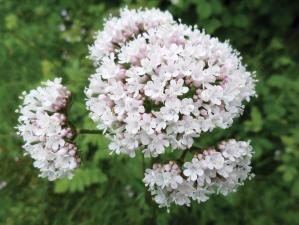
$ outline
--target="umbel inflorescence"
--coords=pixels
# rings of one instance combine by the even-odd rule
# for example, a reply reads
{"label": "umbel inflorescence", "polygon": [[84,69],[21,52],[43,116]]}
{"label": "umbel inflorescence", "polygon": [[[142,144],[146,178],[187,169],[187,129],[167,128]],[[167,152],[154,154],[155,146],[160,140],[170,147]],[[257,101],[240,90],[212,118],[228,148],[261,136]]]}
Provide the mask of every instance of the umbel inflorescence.
{"label": "umbel inflorescence", "polygon": [[[199,137],[201,133],[211,131],[217,127],[226,128],[232,124],[234,118],[243,112],[243,102],[255,94],[255,81],[252,75],[241,63],[241,58],[236,50],[232,49],[228,42],[223,43],[199,30],[195,27],[191,27],[174,21],[171,15],[157,10],[131,10],[125,9],[120,12],[120,17],[112,17],[105,22],[103,30],[97,33],[95,43],[90,48],[90,56],[96,67],[96,72],[90,78],[90,86],[86,89],[87,101],[87,106],[91,112],[90,116],[97,124],[98,128],[107,132],[112,141],[109,146],[110,150],[118,154],[123,152],[134,158],[136,150],[141,150],[146,157],[156,157],[164,153],[166,148],[184,150],[191,147],[195,138]],[[217,192],[225,194],[235,190],[238,185],[243,183],[250,171],[251,148],[247,142],[230,141],[219,146],[219,151],[213,150],[208,150],[196,155],[191,162],[183,164],[186,169],[181,175],[180,168],[174,161],[164,165],[156,164],[152,170],[146,170],[144,181],[153,195],[156,202],[161,206],[169,206],[171,202],[181,205],[190,205],[190,199],[201,201],[206,200],[210,194]]]}
{"label": "umbel inflorescence", "polygon": [[[133,158],[138,150],[146,157],[158,157],[168,149],[181,151],[184,153],[192,148],[195,138],[199,138],[202,133],[209,132],[216,128],[228,128],[235,118],[243,112],[243,103],[255,95],[255,82],[254,75],[246,70],[237,51],[233,49],[228,42],[222,42],[200,30],[175,21],[169,12],[163,12],[157,9],[131,10],[127,8],[120,10],[120,17],[110,17],[105,21],[103,30],[97,32],[94,44],[89,47],[90,53],[89,57],[97,68],[89,80],[89,85],[85,90],[87,108],[90,112],[90,116],[97,126],[111,141],[109,148],[113,154],[124,153]],[[164,164],[155,163],[152,169],[146,169],[143,181],[160,207],[169,207],[172,203],[189,206],[192,199],[201,202],[206,201],[212,193],[220,193],[225,195],[232,192],[248,178],[250,178],[252,150],[249,142],[232,140],[220,143],[218,147],[195,152],[191,162],[171,162]],[[45,82],[42,87],[23,95],[24,102],[20,109],[18,132],[25,141],[24,149],[35,160],[34,165],[41,170],[41,175],[51,180],[65,176],[71,176],[73,170],[78,166],[80,161],[76,147],[72,142],[76,134],[69,124],[66,117],[66,107],[71,93],[61,85],[61,79]]]}
{"label": "umbel inflorescence", "polygon": [[106,21],[103,31],[98,32],[94,45],[90,47],[90,56],[97,68],[95,74],[90,77],[90,86],[86,88],[87,104],[92,119],[97,123],[97,127],[109,133],[112,140],[109,148],[116,153],[124,153],[134,157],[136,149],[141,150],[145,156],[151,156],[155,157],[164,152],[166,147],[183,150],[192,147],[194,137],[199,137],[202,132],[212,131],[215,127],[226,128],[232,124],[234,118],[242,112],[243,108],[242,102],[255,94],[254,87],[255,82],[251,75],[241,63],[241,57],[227,42],[223,43],[199,30],[174,21],[169,13],[163,13],[157,10],[133,11],[123,9],[118,19],[114,17]]}
{"label": "umbel inflorescence", "polygon": [[20,113],[18,129],[18,134],[24,139],[25,143],[23,147],[26,153],[30,155],[34,161],[34,166],[40,170],[40,177],[46,177],[50,180],[54,180],[61,177],[67,176],[71,177],[74,169],[78,167],[80,159],[77,153],[77,147],[70,141],[74,134],[70,126],[68,124],[64,109],[65,110],[71,94],[61,83],[61,79],[57,78],[53,81],[48,81],[43,83],[42,86],[30,91],[29,93],[24,92],[21,98],[23,102],[18,111]]}
{"label": "umbel inflorescence", "polygon": [[145,172],[144,182],[160,207],[169,207],[172,202],[179,205],[190,205],[191,200],[195,200],[199,203],[208,200],[210,195],[216,193],[220,193],[224,195],[237,190],[235,189],[245,181],[249,177],[250,179],[252,175],[250,175],[251,167],[252,148],[248,142],[230,140],[220,144],[218,150],[214,149],[209,149],[194,155],[191,162],[184,163],[183,168],[183,174],[177,163],[171,161],[168,163],[163,165],[159,164],[154,164],[152,169],[147,169]]}

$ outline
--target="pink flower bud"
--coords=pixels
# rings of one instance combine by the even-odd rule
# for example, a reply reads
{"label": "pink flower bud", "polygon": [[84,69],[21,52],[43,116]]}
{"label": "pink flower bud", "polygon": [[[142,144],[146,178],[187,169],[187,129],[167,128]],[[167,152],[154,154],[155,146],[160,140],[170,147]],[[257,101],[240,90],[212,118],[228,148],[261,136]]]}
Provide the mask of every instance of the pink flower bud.
{"label": "pink flower bud", "polygon": [[126,77],[126,70],[122,68],[119,70],[119,75],[120,79],[125,79]]}
{"label": "pink flower bud", "polygon": [[193,81],[194,86],[198,88],[199,87],[201,86],[201,82],[199,81],[195,81],[197,80]]}

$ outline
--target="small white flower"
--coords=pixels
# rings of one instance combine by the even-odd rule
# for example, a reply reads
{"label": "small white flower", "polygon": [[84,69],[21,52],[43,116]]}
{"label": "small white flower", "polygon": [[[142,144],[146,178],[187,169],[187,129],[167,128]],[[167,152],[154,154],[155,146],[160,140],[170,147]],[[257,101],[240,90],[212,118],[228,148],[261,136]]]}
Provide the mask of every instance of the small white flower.
{"label": "small white flower", "polygon": [[173,121],[175,122],[179,120],[179,112],[181,108],[181,101],[179,99],[175,98],[170,98],[172,99],[167,99],[165,102],[165,106],[161,108],[161,113],[163,117],[166,121]]}
{"label": "small white flower", "polygon": [[219,86],[208,86],[207,89],[203,90],[201,93],[201,97],[203,101],[210,102],[216,105],[220,105],[221,104],[221,100],[223,97],[223,88]]}
{"label": "small white flower", "polygon": [[144,149],[143,152],[147,158],[148,157],[151,156],[156,157],[160,154],[164,153],[165,149],[165,147],[168,147],[169,145],[169,141],[167,140],[165,135],[161,134],[157,135],[159,136],[154,135],[150,136],[151,138],[151,140],[147,147],[147,148]]}
{"label": "small white flower", "polygon": [[184,94],[187,93],[189,88],[185,86],[183,86],[184,84],[184,80],[182,79],[178,79],[180,80],[175,81],[177,80],[171,80],[170,83],[169,87],[165,90],[165,93],[170,97],[176,97]]}
{"label": "small white flower", "polygon": [[186,168],[183,172],[185,176],[189,177],[191,181],[196,181],[198,176],[202,176],[204,173],[204,171],[199,160],[197,158],[193,158],[192,161],[193,162],[186,162],[184,165],[185,169]]}
{"label": "small white flower", "polygon": [[110,56],[103,59],[103,63],[101,65],[97,70],[97,73],[100,74],[101,74],[102,78],[106,79],[110,79],[118,77],[121,68],[120,67],[118,64],[115,64],[115,58],[114,54],[110,54]]}
{"label": "small white flower", "polygon": [[164,90],[165,82],[158,78],[153,78],[153,80],[147,82],[144,88],[144,91],[145,95],[149,97],[154,100],[161,100],[165,98]]}
{"label": "small white flower", "polygon": [[194,105],[193,100],[189,98],[185,98],[181,101],[180,112],[181,113],[185,115],[190,115],[190,114],[194,109],[195,108]]}
{"label": "small white flower", "polygon": [[146,131],[146,133],[150,135],[154,134],[155,130],[155,129],[158,125],[158,121],[152,118],[153,117],[149,114],[145,113],[142,116],[141,125],[140,125],[142,129]]}
{"label": "small white flower", "polygon": [[137,134],[141,126],[140,120],[140,116],[139,114],[135,115],[132,114],[125,118],[127,119],[123,120],[127,123],[126,128],[127,131],[132,134]]}
{"label": "small white flower", "polygon": [[207,162],[208,160],[208,168],[212,169],[215,168],[217,170],[221,169],[223,167],[224,163],[224,159],[221,154],[222,153],[217,152],[213,152],[212,154],[207,156],[206,159]]}

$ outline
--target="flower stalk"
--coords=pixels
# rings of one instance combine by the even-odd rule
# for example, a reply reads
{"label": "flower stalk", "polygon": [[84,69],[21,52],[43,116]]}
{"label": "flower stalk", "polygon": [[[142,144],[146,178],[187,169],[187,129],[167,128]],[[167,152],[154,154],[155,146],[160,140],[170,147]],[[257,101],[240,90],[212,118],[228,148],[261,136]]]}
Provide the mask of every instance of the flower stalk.
{"label": "flower stalk", "polygon": [[86,134],[103,134],[103,131],[99,130],[84,129],[77,129],[76,133],[77,135]]}

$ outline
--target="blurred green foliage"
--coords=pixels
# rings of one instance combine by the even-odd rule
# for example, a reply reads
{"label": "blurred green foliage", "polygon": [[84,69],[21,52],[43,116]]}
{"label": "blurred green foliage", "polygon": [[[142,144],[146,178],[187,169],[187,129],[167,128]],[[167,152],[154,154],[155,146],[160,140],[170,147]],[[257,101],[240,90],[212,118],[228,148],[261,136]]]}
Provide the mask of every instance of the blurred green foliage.
{"label": "blurred green foliage", "polygon": [[[65,0],[61,1],[53,0],[42,1],[32,0],[0,0],[0,101],[1,105],[0,122],[0,181],[8,184],[0,190],[0,224],[9,225],[28,224],[32,225],[49,224],[63,225],[116,224],[206,224],[217,225],[250,224],[254,225],[291,224],[299,224],[299,74],[299,2],[291,0],[280,1],[268,0],[235,1],[229,0],[175,0],[171,1],[147,0],[103,1]],[[249,70],[256,71],[259,82],[257,87],[258,97],[248,104],[242,117],[236,120],[233,126],[226,130],[217,130],[198,139],[196,145],[206,146],[224,138],[251,139],[255,150],[254,169],[256,176],[237,192],[226,197],[214,196],[204,204],[193,204],[191,208],[179,207],[172,207],[170,213],[158,208],[147,199],[142,181],[144,166],[151,166],[149,161],[143,161],[140,155],[133,159],[123,156],[118,157],[109,155],[107,149],[107,140],[100,135],[80,136],[77,141],[83,160],[82,167],[76,172],[73,181],[63,180],[52,183],[37,177],[38,172],[33,168],[31,159],[23,156],[20,139],[16,137],[14,128],[17,116],[14,112],[20,102],[18,97],[23,90],[28,90],[36,86],[40,81],[60,76],[64,78],[64,82],[75,94],[70,116],[79,127],[94,128],[85,108],[83,91],[93,70],[91,63],[86,57],[95,31],[101,28],[103,19],[111,13],[116,14],[119,8],[126,5],[133,7],[157,7],[171,11],[176,18],[181,18],[183,22],[192,25],[196,24],[211,34],[223,40],[229,39],[232,45],[240,51]]]}

